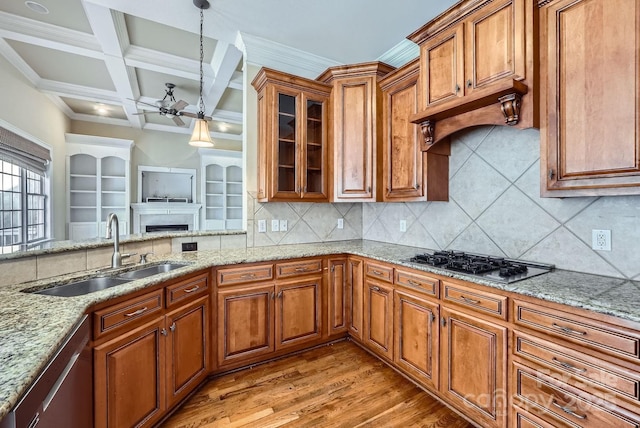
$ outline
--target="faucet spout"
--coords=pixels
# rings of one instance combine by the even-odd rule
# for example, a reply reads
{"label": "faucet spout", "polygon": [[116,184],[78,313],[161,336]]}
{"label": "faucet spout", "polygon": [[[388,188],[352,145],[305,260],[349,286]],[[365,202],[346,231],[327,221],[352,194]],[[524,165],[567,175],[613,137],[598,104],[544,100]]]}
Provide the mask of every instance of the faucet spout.
{"label": "faucet spout", "polygon": [[[114,251],[112,256],[111,268],[117,268],[122,266],[122,257],[120,253],[119,244],[119,224],[117,215],[114,213],[110,213],[107,218],[106,235],[107,240],[113,236],[114,244]],[[112,234],[112,224],[115,230]]]}

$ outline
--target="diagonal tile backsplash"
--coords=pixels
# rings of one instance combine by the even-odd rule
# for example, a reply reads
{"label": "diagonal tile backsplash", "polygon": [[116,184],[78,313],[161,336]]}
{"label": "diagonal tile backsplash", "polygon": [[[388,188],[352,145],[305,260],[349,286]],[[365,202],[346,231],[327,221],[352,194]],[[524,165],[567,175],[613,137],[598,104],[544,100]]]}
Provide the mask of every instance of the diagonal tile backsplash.
{"label": "diagonal tile backsplash", "polygon": [[[349,239],[366,239],[432,249],[454,249],[555,264],[559,268],[576,271],[640,280],[640,196],[616,197],[540,198],[539,154],[540,137],[537,129],[518,130],[508,127],[483,126],[461,131],[453,136],[450,160],[450,202],[370,203],[258,203],[250,192],[247,202],[248,217],[247,246],[259,246],[330,241]],[[612,252],[591,250],[591,229],[610,229],[612,234]],[[288,220],[287,232],[271,232],[271,219]],[[258,220],[267,220],[267,233],[258,233]],[[400,220],[406,221],[406,232],[400,232]],[[339,230],[336,223],[342,217],[345,227]]]}
{"label": "diagonal tile backsplash", "polygon": [[[535,129],[522,130],[506,127],[481,126],[453,135],[450,162],[450,201],[395,204],[366,203],[363,207],[363,238],[435,249],[453,249],[511,257],[555,264],[558,268],[625,278],[640,278],[640,253],[637,249],[640,241],[640,196],[618,197],[540,198],[539,157],[539,131]],[[610,229],[612,234],[612,252],[591,250],[591,229]],[[399,232],[399,220],[407,221],[407,232]],[[389,208],[390,205],[405,205],[407,209],[397,207]]]}

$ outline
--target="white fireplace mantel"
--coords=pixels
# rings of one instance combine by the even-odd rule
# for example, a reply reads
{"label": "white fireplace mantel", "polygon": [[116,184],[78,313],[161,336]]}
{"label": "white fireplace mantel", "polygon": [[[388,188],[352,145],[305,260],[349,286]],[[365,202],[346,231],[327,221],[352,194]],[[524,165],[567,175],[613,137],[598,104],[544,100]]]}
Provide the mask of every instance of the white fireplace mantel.
{"label": "white fireplace mantel", "polygon": [[133,212],[133,233],[142,233],[146,231],[143,226],[150,225],[157,225],[183,223],[189,224],[189,230],[200,230],[200,224],[199,224],[201,204],[171,202],[167,203],[159,202],[151,202],[147,203],[134,203],[130,205]]}

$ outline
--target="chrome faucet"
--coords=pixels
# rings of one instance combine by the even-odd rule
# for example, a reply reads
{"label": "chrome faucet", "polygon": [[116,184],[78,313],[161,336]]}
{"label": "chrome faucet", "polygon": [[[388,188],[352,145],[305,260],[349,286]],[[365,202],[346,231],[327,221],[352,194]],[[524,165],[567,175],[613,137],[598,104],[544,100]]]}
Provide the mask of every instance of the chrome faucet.
{"label": "chrome faucet", "polygon": [[[119,247],[119,223],[117,215],[114,213],[110,213],[107,219],[106,234],[105,238],[110,239],[113,234],[114,244],[114,252],[112,256],[111,268],[117,268],[122,266],[122,259],[137,254],[133,253],[121,254]],[[115,233],[112,233],[112,224],[115,225]]]}

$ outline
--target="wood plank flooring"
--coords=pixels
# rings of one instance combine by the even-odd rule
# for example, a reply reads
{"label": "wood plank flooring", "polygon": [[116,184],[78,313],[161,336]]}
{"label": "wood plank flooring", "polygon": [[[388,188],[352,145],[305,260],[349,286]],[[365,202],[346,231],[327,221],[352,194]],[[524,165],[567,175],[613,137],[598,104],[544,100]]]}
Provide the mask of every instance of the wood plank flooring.
{"label": "wood plank flooring", "polygon": [[233,427],[269,428],[276,427],[386,427],[471,428],[470,424],[387,366],[351,342],[344,341],[214,379],[203,387],[163,424],[162,428]]}

